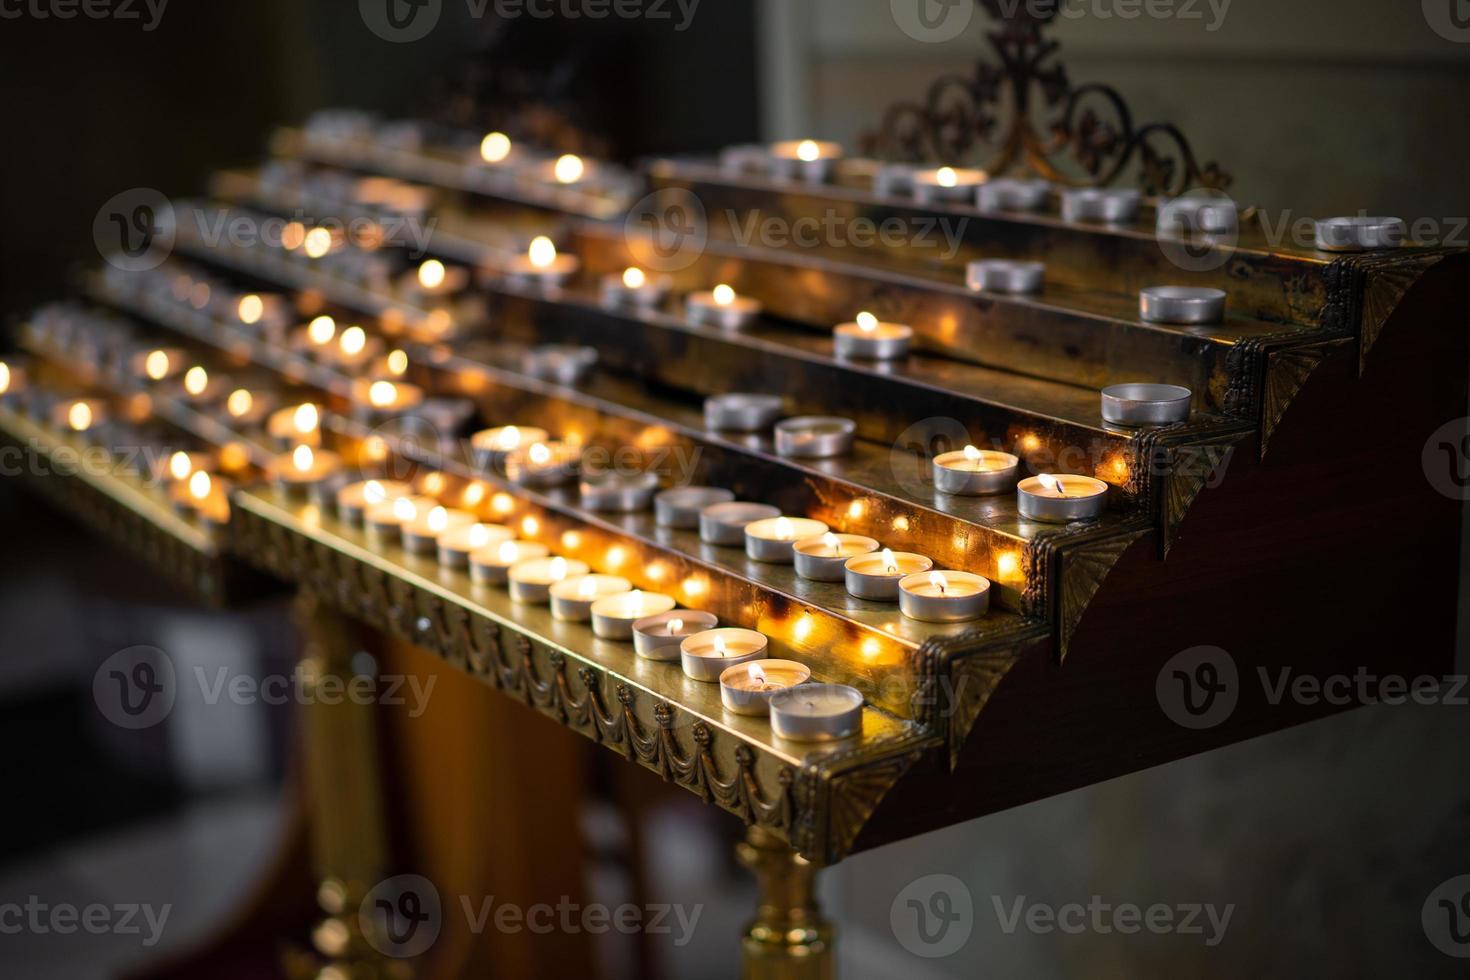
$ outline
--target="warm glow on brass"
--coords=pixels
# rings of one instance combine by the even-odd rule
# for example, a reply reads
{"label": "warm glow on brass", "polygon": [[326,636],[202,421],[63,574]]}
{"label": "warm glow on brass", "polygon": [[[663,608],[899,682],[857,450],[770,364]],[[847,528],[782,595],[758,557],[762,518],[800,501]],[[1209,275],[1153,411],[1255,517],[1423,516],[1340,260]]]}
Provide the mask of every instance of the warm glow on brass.
{"label": "warm glow on brass", "polygon": [[239,300],[237,311],[238,317],[243,324],[252,325],[260,321],[264,312],[264,303],[261,297],[255,294],[247,294]]}
{"label": "warm glow on brass", "polygon": [[494,512],[501,515],[505,515],[514,511],[515,507],[515,501],[513,497],[508,494],[502,492],[494,495],[491,502],[491,507]]}
{"label": "warm glow on brass", "polygon": [[877,657],[881,651],[881,644],[875,637],[867,637],[862,643],[860,647],[861,656],[871,659]]}
{"label": "warm glow on brass", "polygon": [[210,286],[205,282],[195,283],[191,290],[190,297],[190,303],[197,309],[203,309],[208,305],[211,294]]}
{"label": "warm glow on brass", "polygon": [[1020,447],[1027,452],[1033,452],[1039,448],[1041,444],[1039,437],[1033,433],[1027,433],[1022,436],[1019,442]]}
{"label": "warm glow on brass", "polygon": [[497,131],[489,133],[481,140],[480,153],[483,160],[490,163],[501,163],[511,154],[512,142],[506,134]]}
{"label": "warm glow on brass", "polygon": [[625,564],[628,559],[628,554],[627,549],[620,545],[615,545],[608,549],[606,557],[606,562],[608,567],[616,569]]}
{"label": "warm glow on brass", "polygon": [[445,478],[443,473],[439,472],[431,472],[424,477],[423,488],[425,494],[436,497],[443,493],[445,486]]}
{"label": "warm glow on brass", "polygon": [[560,540],[562,547],[570,551],[574,551],[580,548],[582,544],[582,537],[579,531],[572,530],[567,530],[561,535]]}
{"label": "warm glow on brass", "polygon": [[381,461],[387,458],[388,452],[386,440],[381,435],[370,435],[363,441],[362,450],[364,457],[371,461]]}
{"label": "warm glow on brass", "polygon": [[815,627],[815,620],[808,614],[803,614],[797,621],[793,628],[793,636],[797,642],[804,642],[809,639]]}
{"label": "warm glow on brass", "polygon": [[895,531],[904,532],[908,531],[910,526],[907,516],[898,516],[893,519],[892,526]]}
{"label": "warm glow on brass", "polygon": [[685,595],[692,599],[700,597],[707,593],[709,587],[707,581],[701,578],[694,576],[690,576],[685,578],[681,584],[681,588]]}
{"label": "warm glow on brass", "polygon": [[484,484],[477,482],[472,482],[467,485],[462,494],[461,500],[464,505],[472,508],[478,506],[484,499],[486,492],[486,488]]}
{"label": "warm glow on brass", "polygon": [[527,515],[521,522],[521,531],[524,538],[529,540],[535,537],[539,532],[540,528],[539,521],[533,516]]}
{"label": "warm glow on brass", "polygon": [[997,574],[1004,579],[1014,576],[1019,570],[1020,560],[1016,552],[1007,551],[1000,554],[997,558],[996,562]]}
{"label": "warm glow on brass", "polygon": [[850,519],[857,520],[862,518],[866,511],[866,504],[860,500],[853,500],[848,507],[848,515]]}
{"label": "warm glow on brass", "polygon": [[156,381],[160,380],[168,375],[170,368],[170,361],[167,353],[162,350],[154,350],[149,353],[145,359],[145,372],[150,379]]}
{"label": "warm glow on brass", "polygon": [[301,247],[304,243],[306,235],[306,229],[302,223],[293,221],[287,224],[282,232],[281,243],[286,250],[293,251]]}

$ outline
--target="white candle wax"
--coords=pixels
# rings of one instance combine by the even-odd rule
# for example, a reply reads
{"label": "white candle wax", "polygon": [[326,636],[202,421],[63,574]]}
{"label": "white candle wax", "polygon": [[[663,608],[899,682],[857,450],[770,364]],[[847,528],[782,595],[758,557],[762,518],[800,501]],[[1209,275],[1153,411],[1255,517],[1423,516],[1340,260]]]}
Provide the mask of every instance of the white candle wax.
{"label": "white candle wax", "polygon": [[793,544],[794,563],[797,574],[810,580],[835,582],[844,580],[847,559],[877,551],[880,546],[876,539],[854,534],[836,534],[828,532],[799,540]]}
{"label": "white candle wax", "polygon": [[586,575],[591,570],[585,562],[558,557],[534,558],[519,562],[511,566],[508,571],[509,593],[514,600],[527,603],[544,604],[550,602],[550,589],[553,584],[572,578]]}
{"label": "white candle wax", "polygon": [[571,622],[585,622],[590,618],[592,606],[601,599],[629,592],[632,586],[630,581],[619,576],[600,574],[589,574],[554,583],[549,590],[552,614],[556,619]]}
{"label": "white candle wax", "polygon": [[591,621],[595,635],[605,639],[632,640],[632,629],[634,621],[672,610],[677,604],[673,597],[659,593],[635,590],[617,595],[606,596],[595,601],[590,608]]}
{"label": "white candle wax", "polygon": [[766,659],[728,667],[720,673],[721,699],[725,708],[735,714],[757,717],[768,715],[770,698],[777,692],[793,688],[810,680],[812,671],[804,665],[790,660]]}
{"label": "white candle wax", "polygon": [[435,552],[439,536],[452,528],[468,526],[476,522],[475,514],[469,512],[437,505],[416,515],[414,519],[403,524],[401,530],[402,546],[411,553],[426,554]]}
{"label": "white candle wax", "polygon": [[797,540],[822,535],[828,531],[828,526],[823,522],[806,518],[780,516],[753,521],[744,527],[746,553],[752,560],[789,565],[794,560],[793,545]]}
{"label": "white candle wax", "polygon": [[757,631],[732,627],[726,627],[697,633],[684,639],[680,646],[680,658],[683,671],[692,680],[715,683],[722,672],[730,666],[764,658],[768,648],[768,639]]}
{"label": "white candle wax", "polygon": [[880,552],[862,555],[849,559],[844,566],[845,572],[844,578],[848,593],[859,598],[893,602],[898,600],[898,583],[904,576],[932,569],[933,561],[925,556],[884,549]]}
{"label": "white candle wax", "polygon": [[899,583],[900,611],[909,618],[925,622],[943,623],[964,622],[981,618],[989,609],[990,582],[981,576],[955,571],[931,571],[906,576]]}
{"label": "white candle wax", "polygon": [[514,539],[514,532],[509,528],[501,525],[478,522],[449,529],[439,536],[437,544],[438,561],[444,566],[463,569],[468,567],[470,555],[476,551]]}
{"label": "white candle wax", "polygon": [[849,737],[861,732],[863,696],[856,688],[838,684],[806,684],[774,694],[770,699],[770,716],[773,729],[778,736],[795,741],[823,741]]}
{"label": "white candle wax", "polygon": [[502,585],[506,584],[510,567],[524,560],[549,556],[549,548],[537,542],[510,540],[490,544],[471,553],[469,559],[471,578],[480,583]]}
{"label": "white candle wax", "polygon": [[412,495],[412,486],[406,482],[390,480],[366,480],[348,484],[339,489],[336,495],[336,502],[339,519],[351,524],[361,524],[368,508],[403,497]]}

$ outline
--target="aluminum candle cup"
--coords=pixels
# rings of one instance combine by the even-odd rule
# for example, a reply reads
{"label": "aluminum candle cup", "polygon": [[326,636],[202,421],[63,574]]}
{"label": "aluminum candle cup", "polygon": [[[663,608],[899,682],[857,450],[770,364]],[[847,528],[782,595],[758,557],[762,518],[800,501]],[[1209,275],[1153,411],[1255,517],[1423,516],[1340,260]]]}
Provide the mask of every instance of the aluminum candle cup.
{"label": "aluminum candle cup", "polygon": [[335,479],[341,471],[341,458],[332,452],[300,445],[291,452],[274,459],[269,467],[272,483],[281,491],[291,496],[305,496],[320,497],[329,482]]}
{"label": "aluminum candle cup", "polygon": [[551,240],[543,236],[539,236],[531,242],[527,254],[514,256],[505,267],[506,278],[513,286],[544,292],[558,289],[565,285],[580,268],[580,262],[575,256],[559,254]]}
{"label": "aluminum candle cup", "polygon": [[1044,281],[1045,265],[1041,262],[998,259],[988,259],[969,262],[966,271],[967,288],[975,291],[992,292],[1008,294],[1032,294],[1040,292]]}
{"label": "aluminum candle cup", "polygon": [[996,178],[981,184],[977,193],[977,208],[983,212],[1037,212],[1045,209],[1053,187],[1048,181],[1037,179]]}
{"label": "aluminum candle cup", "polygon": [[754,432],[766,429],[779,420],[784,410],[782,397],[774,395],[747,393],[727,393],[706,398],[704,405],[704,417],[707,428],[721,431]]}
{"label": "aluminum candle cup", "polygon": [[580,499],[584,507],[596,512],[627,513],[646,511],[659,487],[659,476],[654,473],[624,474],[613,472],[582,476],[579,486]]}
{"label": "aluminum candle cup", "polygon": [[830,178],[837,160],[843,156],[843,146],[834,142],[808,140],[779,141],[770,147],[767,162],[770,175],[777,178],[800,179],[810,183],[824,183]]}
{"label": "aluminum candle cup", "polygon": [[729,174],[740,174],[753,171],[763,171],[768,169],[770,152],[766,146],[757,144],[738,144],[721,149],[718,160],[722,171]]}
{"label": "aluminum candle cup", "polygon": [[1007,453],[966,446],[963,450],[942,454],[934,458],[931,465],[935,488],[939,492],[964,496],[979,496],[1000,493],[1010,489],[1016,482],[1020,460],[1015,456]]}
{"label": "aluminum candle cup", "polygon": [[69,399],[53,406],[51,412],[51,422],[57,428],[78,435],[84,434],[106,423],[108,416],[105,404],[98,399]]}
{"label": "aluminum candle cup", "polygon": [[607,274],[601,279],[600,294],[602,304],[613,309],[630,309],[645,310],[655,308],[661,304],[669,291],[670,283],[668,277],[650,277],[640,269],[631,267],[622,273]]}
{"label": "aluminum candle cup", "polygon": [[413,494],[411,485],[405,482],[390,480],[367,480],[351,483],[339,489],[336,495],[336,504],[338,516],[343,522],[358,526],[362,524],[365,512],[370,507]]}
{"label": "aluminum candle cup", "polygon": [[505,459],[505,471],[508,478],[519,484],[535,487],[551,487],[566,483],[575,475],[580,457],[580,450],[558,441],[537,442],[528,447],[509,453]]}
{"label": "aluminum candle cup", "polygon": [[1019,513],[1027,519],[1050,523],[1066,523],[1100,518],[1106,510],[1108,485],[1103,482],[1086,476],[1041,474],[1021,481],[1017,488]]}
{"label": "aluminum candle cup", "polygon": [[542,380],[564,385],[575,385],[584,379],[598,361],[598,354],[595,348],[576,345],[546,344],[534,347],[525,352],[522,358],[522,372],[530,376]]}
{"label": "aluminum candle cup", "polygon": [[848,454],[852,449],[857,425],[852,420],[838,417],[805,416],[786,419],[775,425],[775,445],[778,455],[790,458],[829,458]]}
{"label": "aluminum candle cup", "polygon": [[1140,291],[1140,316],[1144,321],[1171,324],[1194,325],[1219,323],[1223,319],[1227,293],[1218,289],[1199,287],[1171,286],[1147,287]]}
{"label": "aluminum candle cup", "polygon": [[888,196],[913,193],[915,175],[921,168],[911,164],[887,163],[879,166],[873,177],[872,190],[875,195]]}
{"label": "aluminum candle cup", "polygon": [[497,524],[474,523],[446,530],[437,540],[437,555],[439,563],[447,568],[468,569],[470,554],[502,542],[514,540],[514,533],[510,528]]}
{"label": "aluminum candle cup", "polygon": [[622,577],[602,574],[589,574],[555,583],[549,589],[552,615],[559,620],[569,622],[586,622],[590,618],[592,606],[598,601],[604,598],[630,592],[632,588],[631,582]]}
{"label": "aluminum candle cup", "polygon": [[351,387],[350,399],[358,416],[379,417],[410,411],[423,403],[425,395],[422,389],[414,385],[395,380],[362,378],[353,380]]}
{"label": "aluminum candle cup", "polygon": [[856,534],[836,534],[829,532],[802,539],[795,542],[792,547],[795,570],[801,577],[815,581],[840,582],[845,580],[845,566],[848,559],[877,551],[881,545],[874,539]]}
{"label": "aluminum candle cup", "polygon": [[420,513],[414,520],[403,523],[401,530],[401,538],[404,549],[413,554],[430,554],[436,552],[439,536],[452,528],[465,527],[476,523],[475,515],[467,511],[436,506]]}
{"label": "aluminum candle cup", "polygon": [[695,323],[730,330],[739,330],[751,324],[762,311],[761,304],[753,298],[739,295],[731,287],[722,284],[709,291],[701,291],[688,294],[685,301],[687,316]]}
{"label": "aluminum candle cup", "polygon": [[770,698],[777,692],[787,690],[808,682],[811,677],[811,669],[795,661],[775,659],[764,659],[727,667],[719,676],[722,704],[730,712],[744,716],[761,717],[768,715]]}
{"label": "aluminum candle cup", "polygon": [[392,543],[396,544],[401,541],[401,529],[404,524],[413,521],[422,513],[426,513],[438,504],[433,498],[421,496],[401,496],[388,499],[381,503],[366,505],[363,514],[363,524],[368,533],[380,544]]}
{"label": "aluminum candle cup", "polygon": [[470,576],[474,580],[485,584],[506,585],[510,567],[522,561],[549,556],[549,550],[545,545],[535,542],[511,540],[493,543],[470,554],[469,559]]}
{"label": "aluminum candle cup", "polygon": [[933,623],[949,623],[966,622],[980,618],[988,612],[991,582],[982,576],[956,571],[931,571],[905,576],[899,583],[899,606],[903,615],[914,620]]}
{"label": "aluminum candle cup", "polygon": [[474,433],[471,438],[471,447],[477,466],[483,469],[503,468],[507,456],[514,451],[539,443],[550,442],[550,436],[546,429],[532,426],[507,425],[484,430]]}
{"label": "aluminum candle cup", "polygon": [[595,601],[589,610],[594,634],[602,639],[629,640],[633,639],[633,625],[639,620],[670,611],[678,604],[673,597],[659,593],[636,590],[616,595],[606,596]]}
{"label": "aluminum candle cup", "polygon": [[756,561],[779,564],[792,564],[794,560],[793,546],[797,540],[819,536],[828,532],[828,526],[823,522],[809,519],[780,516],[751,522],[745,526],[744,533],[746,555]]}
{"label": "aluminum candle cup", "polygon": [[708,544],[727,546],[741,546],[745,539],[745,527],[751,522],[780,516],[780,509],[769,505],[749,502],[731,501],[709,505],[699,513],[699,526],[701,539]]}
{"label": "aluminum candle cup", "polygon": [[1238,228],[1238,212],[1233,202],[1224,198],[1200,197],[1181,197],[1162,203],[1157,210],[1156,231],[1161,235],[1186,236],[1193,234],[1214,235],[1229,234]]}
{"label": "aluminum candle cup", "polygon": [[933,170],[919,170],[913,176],[913,197],[916,202],[924,204],[940,202],[953,202],[973,200],[986,177],[984,171],[962,168],[941,167]]}
{"label": "aluminum candle cup", "polygon": [[1192,395],[1191,390],[1182,386],[1162,384],[1129,383],[1110,386],[1101,391],[1101,413],[1104,421],[1118,425],[1131,426],[1164,425],[1185,421],[1189,418]]}
{"label": "aluminum candle cup", "polygon": [[844,578],[846,589],[850,595],[859,598],[880,601],[894,602],[898,600],[900,579],[908,575],[929,571],[933,565],[932,560],[924,556],[885,549],[881,552],[862,555],[848,559],[844,566]]}
{"label": "aluminum candle cup", "polygon": [[659,492],[653,499],[656,523],[662,527],[685,529],[698,529],[700,522],[700,514],[706,508],[715,504],[732,502],[735,496],[733,492],[723,488],[695,486],[673,488]]}
{"label": "aluminum candle cup", "polygon": [[526,559],[511,566],[507,573],[510,597],[515,601],[532,604],[547,604],[550,600],[550,589],[552,585],[570,578],[585,576],[591,570],[585,562],[558,557]]}
{"label": "aluminum candle cup", "polygon": [[682,640],[680,647],[680,660],[684,674],[693,680],[712,683],[718,681],[722,672],[734,665],[765,659],[768,647],[768,638],[757,631],[732,627],[726,627],[697,633]]}
{"label": "aluminum candle cup", "polygon": [[1317,249],[1328,251],[1362,251],[1395,248],[1402,246],[1407,238],[1407,225],[1402,219],[1393,217],[1339,217],[1316,222],[1315,237]]}
{"label": "aluminum candle cup", "polygon": [[1064,220],[1071,222],[1098,222],[1112,224],[1125,224],[1134,222],[1138,211],[1142,195],[1136,190],[1086,188],[1063,191],[1061,212]]}
{"label": "aluminum candle cup", "polygon": [[860,734],[862,727],[863,694],[856,689],[845,685],[807,683],[773,694],[769,700],[771,725],[776,736],[793,741],[812,742],[836,740]]}
{"label": "aluminum candle cup", "polygon": [[914,331],[909,326],[895,323],[882,322],[870,314],[861,312],[854,322],[840,324],[834,328],[834,351],[839,358],[875,360],[891,360],[907,357],[911,346]]}
{"label": "aluminum candle cup", "polygon": [[718,617],[712,613],[683,609],[675,609],[668,612],[642,618],[633,623],[632,633],[636,654],[646,659],[658,661],[677,661],[680,657],[680,645],[686,637],[715,628],[718,624]]}

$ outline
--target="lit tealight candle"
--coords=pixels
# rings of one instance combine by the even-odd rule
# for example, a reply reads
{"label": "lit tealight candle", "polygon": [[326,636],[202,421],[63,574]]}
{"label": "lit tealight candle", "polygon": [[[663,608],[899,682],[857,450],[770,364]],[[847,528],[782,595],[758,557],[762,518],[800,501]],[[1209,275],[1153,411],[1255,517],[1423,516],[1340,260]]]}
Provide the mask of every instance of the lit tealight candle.
{"label": "lit tealight candle", "polygon": [[815,742],[846,738],[861,733],[864,696],[857,689],[845,685],[809,683],[774,693],[769,700],[771,726],[778,736],[792,741]]}
{"label": "lit tealight candle", "polygon": [[805,416],[785,419],[775,425],[774,429],[776,450],[779,455],[790,458],[829,458],[846,454],[852,451],[857,426],[852,420],[838,417]]}
{"label": "lit tealight candle", "polygon": [[324,355],[329,352],[331,343],[336,339],[337,331],[337,326],[334,318],[328,315],[319,315],[311,320],[305,329],[303,337],[304,343],[299,346],[319,355]]}
{"label": "lit tealight candle", "polygon": [[277,410],[271,414],[267,422],[267,433],[279,446],[290,446],[298,444],[319,445],[321,413],[317,405],[310,403],[285,407]]}
{"label": "lit tealight candle", "polygon": [[466,511],[437,505],[416,515],[414,519],[404,523],[401,528],[401,542],[406,551],[416,554],[428,554],[436,551],[439,537],[452,528],[468,526],[476,522],[475,515]]}
{"label": "lit tealight candle", "polygon": [[248,426],[258,425],[272,410],[273,400],[269,395],[252,392],[248,389],[243,387],[232,390],[225,400],[225,410],[228,417],[232,422]]}
{"label": "lit tealight candle", "polygon": [[846,563],[851,558],[877,551],[880,546],[877,540],[860,535],[828,532],[796,541],[793,545],[793,551],[795,570],[799,576],[813,581],[836,582],[844,581]]}
{"label": "lit tealight candle", "polygon": [[341,367],[350,368],[360,366],[378,355],[382,348],[382,343],[376,338],[368,337],[362,327],[353,324],[342,330],[332,357]]}
{"label": "lit tealight candle", "polygon": [[403,525],[417,519],[421,515],[439,504],[431,497],[409,495],[405,496],[390,497],[382,502],[367,504],[363,514],[363,526],[379,544],[394,543],[401,541],[401,529]]}
{"label": "lit tealight candle", "polygon": [[764,659],[727,667],[719,676],[722,703],[727,710],[738,715],[760,717],[768,716],[770,700],[774,694],[807,683],[811,677],[810,668],[794,661],[775,659]]}
{"label": "lit tealight candle", "polygon": [[79,434],[86,434],[95,426],[105,421],[107,413],[101,402],[93,399],[79,399],[59,404],[54,411],[54,417],[58,426]]}
{"label": "lit tealight candle", "polygon": [[559,254],[552,240],[545,236],[537,236],[529,245],[526,255],[513,257],[507,265],[506,270],[507,277],[513,285],[542,290],[560,288],[580,269],[580,262],[575,256]]}
{"label": "lit tealight candle", "polygon": [[918,171],[913,176],[913,192],[915,201],[921,203],[950,202],[971,200],[976,197],[978,189],[986,180],[985,172],[977,169],[944,167],[931,170]]}
{"label": "lit tealight candle", "polygon": [[156,348],[137,355],[134,360],[136,373],[149,381],[156,382],[171,378],[181,371],[185,362],[185,355],[182,351],[172,348]]}
{"label": "lit tealight candle", "polygon": [[476,466],[482,469],[502,468],[508,455],[516,450],[538,443],[547,443],[551,437],[545,428],[530,426],[507,425],[475,432],[471,438],[471,448],[475,458]]}
{"label": "lit tealight candle", "polygon": [[204,470],[198,470],[184,483],[177,484],[179,491],[175,498],[175,504],[182,510],[194,514],[206,528],[219,529],[229,523],[230,507],[228,497],[228,486],[224,481],[216,479]]}
{"label": "lit tealight candle", "polygon": [[671,287],[667,277],[650,277],[639,267],[629,267],[620,274],[612,272],[601,279],[600,292],[602,304],[612,308],[623,308],[650,309],[660,305]]}
{"label": "lit tealight candle", "polygon": [[680,645],[686,637],[715,628],[718,624],[718,617],[712,613],[686,609],[676,609],[640,619],[633,624],[633,637],[636,655],[646,659],[658,661],[678,661],[680,656]]}
{"label": "lit tealight candle", "polygon": [[1086,476],[1041,474],[1021,481],[1017,486],[1018,509],[1022,517],[1041,522],[1058,523],[1096,519],[1102,516],[1106,510],[1108,485],[1102,481]]}
{"label": "lit tealight candle", "polygon": [[218,397],[224,385],[220,380],[212,377],[204,367],[197,365],[191,367],[184,373],[182,381],[182,393],[184,400],[196,404],[208,402]]}
{"label": "lit tealight candle", "polygon": [[771,175],[778,178],[799,179],[812,183],[824,183],[830,178],[836,162],[843,154],[842,145],[833,142],[805,139],[778,142],[772,145],[769,152],[769,166]]}
{"label": "lit tealight candle", "polygon": [[367,509],[403,497],[412,496],[411,484],[399,481],[374,479],[347,484],[336,492],[336,505],[339,518],[347,524],[361,525]]}
{"label": "lit tealight candle", "polygon": [[568,186],[580,183],[587,176],[588,168],[584,160],[575,154],[563,154],[551,163],[549,172],[552,180],[559,185]]}
{"label": "lit tealight candle", "polygon": [[631,582],[619,576],[600,574],[586,574],[555,583],[549,589],[551,609],[554,618],[567,622],[586,622],[590,618],[593,605],[602,599],[630,592],[632,588]]}
{"label": "lit tealight candle", "polygon": [[505,471],[508,478],[517,483],[528,486],[547,487],[559,485],[568,481],[575,475],[580,457],[580,451],[575,447],[559,441],[537,442],[507,454],[505,461]]}
{"label": "lit tealight candle", "polygon": [[779,516],[750,522],[744,527],[745,552],[753,560],[770,563],[791,564],[794,559],[793,545],[797,540],[821,536],[828,532],[828,525],[820,521],[796,517]]}
{"label": "lit tealight candle", "polygon": [[435,297],[452,295],[461,291],[468,285],[469,279],[468,271],[461,267],[448,267],[439,259],[430,258],[421,263],[417,270],[406,283],[406,293]]}
{"label": "lit tealight candle", "polygon": [[638,620],[674,609],[677,604],[673,597],[660,593],[635,590],[622,594],[603,597],[595,601],[589,610],[594,634],[601,638],[616,640],[632,640],[633,624]]}
{"label": "lit tealight candle", "polygon": [[273,481],[280,490],[290,495],[318,495],[328,482],[336,477],[340,470],[342,460],[334,453],[303,444],[295,447],[289,454],[275,459],[270,468]]}
{"label": "lit tealight candle", "polygon": [[871,313],[861,311],[853,322],[840,324],[834,330],[834,347],[838,357],[873,360],[890,360],[907,357],[914,331],[907,325],[883,322]]}
{"label": "lit tealight candle", "polygon": [[982,576],[958,571],[930,571],[905,576],[899,583],[899,606],[903,615],[914,620],[935,623],[950,623],[971,621],[984,616],[989,608],[991,582]]}
{"label": "lit tealight candle", "polygon": [[885,548],[880,552],[861,555],[848,559],[844,567],[844,581],[849,594],[857,598],[893,602],[899,599],[899,583],[906,576],[931,570],[933,563],[931,559],[917,554],[891,551]]}
{"label": "lit tealight candle", "polygon": [[0,361],[0,399],[6,399],[24,394],[27,387],[27,376],[25,368],[17,364],[4,361]]}
{"label": "lit tealight candle", "polygon": [[711,683],[717,682],[724,671],[732,666],[765,659],[768,648],[768,638],[757,631],[732,627],[724,627],[694,634],[682,640],[680,646],[680,658],[683,672],[693,680]]}
{"label": "lit tealight candle", "polygon": [[180,485],[188,480],[197,472],[211,469],[216,462],[212,454],[200,452],[176,451],[155,467],[155,476],[161,478],[165,476]]}
{"label": "lit tealight candle", "polygon": [[745,539],[745,527],[753,521],[780,517],[779,508],[764,504],[739,501],[726,501],[712,504],[704,508],[699,514],[699,526],[701,539],[708,544],[727,546],[741,546]]}
{"label": "lit tealight candle", "polygon": [[493,545],[514,540],[514,532],[509,528],[499,524],[474,523],[452,528],[438,537],[437,554],[439,563],[447,568],[468,569],[470,555]]}
{"label": "lit tealight candle", "polygon": [[391,381],[384,379],[355,379],[351,389],[351,400],[359,413],[370,417],[404,412],[423,404],[424,394],[422,388],[400,381]]}
{"label": "lit tealight candle", "polygon": [[506,540],[493,543],[471,553],[469,557],[470,577],[477,582],[498,585],[506,585],[510,567],[522,561],[549,556],[549,548],[537,542]]}
{"label": "lit tealight candle", "polygon": [[479,152],[481,160],[485,163],[495,165],[504,164],[510,157],[514,148],[512,141],[504,132],[492,131],[484,136],[480,144]]}
{"label": "lit tealight candle", "polygon": [[941,454],[932,460],[932,472],[936,490],[945,493],[968,496],[977,496],[1005,492],[1015,483],[1020,460],[1016,456],[999,451],[981,450],[968,444],[963,450]]}
{"label": "lit tealight candle", "polygon": [[530,604],[547,604],[550,600],[550,590],[553,585],[571,578],[587,575],[590,569],[586,562],[558,557],[526,559],[511,566],[507,575],[510,595],[513,600]]}
{"label": "lit tealight candle", "polygon": [[761,312],[761,304],[753,298],[739,295],[730,285],[721,283],[711,290],[690,293],[686,298],[686,308],[689,318],[697,323],[729,330],[738,330],[750,325]]}

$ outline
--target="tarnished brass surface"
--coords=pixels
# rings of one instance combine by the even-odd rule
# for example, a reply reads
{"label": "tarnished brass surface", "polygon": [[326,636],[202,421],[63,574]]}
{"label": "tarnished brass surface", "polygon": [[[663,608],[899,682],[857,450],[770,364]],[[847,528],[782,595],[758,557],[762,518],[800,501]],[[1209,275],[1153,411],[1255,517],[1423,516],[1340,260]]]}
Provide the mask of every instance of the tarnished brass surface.
{"label": "tarnished brass surface", "polygon": [[779,838],[754,825],[736,849],[738,859],[756,878],[759,891],[758,911],[742,937],[742,979],[747,980],[829,980],[833,975],[832,927],[821,914],[814,892],[816,868]]}

